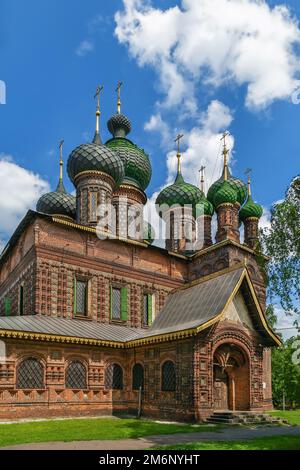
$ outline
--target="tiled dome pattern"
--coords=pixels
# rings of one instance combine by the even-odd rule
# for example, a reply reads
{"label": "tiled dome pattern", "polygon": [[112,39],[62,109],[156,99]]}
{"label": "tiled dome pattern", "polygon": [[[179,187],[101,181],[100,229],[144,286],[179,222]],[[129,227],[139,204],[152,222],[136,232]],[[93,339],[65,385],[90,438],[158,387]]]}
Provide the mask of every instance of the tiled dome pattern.
{"label": "tiled dome pattern", "polygon": [[129,140],[125,138],[115,138],[106,142],[106,146],[110,149],[115,151],[118,154],[124,165],[125,176],[124,177],[123,183],[131,184],[139,188],[144,191],[148,186],[150,182],[152,174],[152,170],[150,161],[148,155],[141,149]]}
{"label": "tiled dome pattern", "polygon": [[104,145],[99,145],[92,143],[90,144],[83,144],[73,150],[69,157],[67,169],[69,176],[73,183],[77,175],[86,171],[100,171],[107,174],[113,178],[116,185],[120,184],[124,177],[124,167],[119,155]]}

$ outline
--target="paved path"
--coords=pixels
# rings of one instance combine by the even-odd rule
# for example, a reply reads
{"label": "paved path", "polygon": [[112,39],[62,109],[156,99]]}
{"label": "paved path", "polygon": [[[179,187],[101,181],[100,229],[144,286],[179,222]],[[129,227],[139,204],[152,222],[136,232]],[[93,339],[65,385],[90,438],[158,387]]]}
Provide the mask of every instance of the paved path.
{"label": "paved path", "polygon": [[184,433],[168,435],[153,436],[149,436],[145,438],[134,439],[91,441],[61,442],[54,442],[34,444],[27,444],[2,448],[1,450],[141,450],[148,449],[154,446],[183,444],[198,441],[214,441],[237,440],[244,440],[263,437],[268,437],[286,435],[300,436],[300,426],[293,427],[269,427],[247,428],[228,428],[224,429],[219,432],[206,432]]}

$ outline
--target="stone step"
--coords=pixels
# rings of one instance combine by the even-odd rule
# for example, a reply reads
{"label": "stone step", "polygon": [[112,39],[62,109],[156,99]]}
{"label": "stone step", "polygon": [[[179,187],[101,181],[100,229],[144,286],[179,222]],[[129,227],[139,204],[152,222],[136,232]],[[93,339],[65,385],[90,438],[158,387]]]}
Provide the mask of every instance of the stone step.
{"label": "stone step", "polygon": [[211,416],[207,418],[206,422],[213,424],[286,424],[286,422],[277,417],[273,417],[265,413],[245,412],[221,411],[215,411]]}

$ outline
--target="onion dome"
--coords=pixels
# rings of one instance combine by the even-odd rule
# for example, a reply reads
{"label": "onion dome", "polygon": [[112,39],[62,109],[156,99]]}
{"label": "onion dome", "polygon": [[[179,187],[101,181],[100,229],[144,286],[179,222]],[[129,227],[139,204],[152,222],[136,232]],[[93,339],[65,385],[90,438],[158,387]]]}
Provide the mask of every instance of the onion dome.
{"label": "onion dome", "polygon": [[162,190],[159,194],[156,200],[156,204],[160,206],[165,205],[169,207],[176,205],[182,206],[187,205],[191,205],[194,207],[202,200],[203,194],[200,189],[193,185],[185,182],[181,173],[178,173],[174,184],[167,187]]}
{"label": "onion dome", "polygon": [[85,172],[100,172],[109,176],[113,179],[116,186],[120,184],[124,177],[124,166],[118,154],[104,145],[102,143],[99,130],[100,110],[100,93],[104,87],[98,87],[95,97],[97,97],[96,120],[96,129],[94,138],[92,143],[83,144],[74,149],[70,155],[68,161],[67,171],[70,179],[74,183],[77,176]]}
{"label": "onion dome", "polygon": [[[228,182],[232,189],[236,191],[237,195],[237,201],[240,205],[244,204],[247,198],[247,189],[245,183],[239,179],[233,177],[230,173],[229,169],[227,169],[228,175]],[[225,180],[224,174],[224,170],[223,173],[220,179],[219,179],[210,187],[207,195],[207,199],[213,204],[214,204],[214,199],[217,192],[220,188]]]}
{"label": "onion dome", "polygon": [[[186,183],[181,173],[181,165],[180,161],[181,155],[179,145],[180,140],[183,136],[179,135],[176,140],[178,143],[177,160],[178,158],[177,176],[173,184],[163,189],[159,194],[156,200],[156,206],[166,206],[169,208],[176,205],[181,206],[189,205],[196,209],[197,204],[202,200],[204,195],[202,191],[197,187],[191,184]],[[159,209],[159,213],[161,216],[161,212]]]}
{"label": "onion dome", "polygon": [[237,201],[237,191],[233,188],[228,180],[224,180],[219,188],[214,195],[213,202],[214,205],[217,209],[220,205],[225,204],[235,204]]}
{"label": "onion dome", "polygon": [[131,123],[129,119],[124,115],[122,114],[114,114],[109,120],[107,124],[108,129],[111,134],[115,137],[121,137],[125,138],[127,134],[131,133]]}
{"label": "onion dome", "polygon": [[125,174],[122,183],[135,186],[143,191],[147,188],[150,182],[152,174],[151,164],[148,156],[145,152],[125,136],[131,132],[131,122],[125,115],[121,114],[121,109],[120,90],[122,83],[119,82],[117,90],[118,92],[118,98],[117,113],[110,118],[107,124],[108,130],[114,137],[106,142],[106,146],[117,154],[123,162]]}
{"label": "onion dome", "polygon": [[150,161],[148,155],[141,149],[132,142],[125,138],[115,137],[107,142],[106,143],[107,147],[115,152],[124,164],[124,178],[122,181],[123,184],[127,184],[135,186],[144,191],[148,186],[150,182],[152,174],[152,170]]}
{"label": "onion dome", "polygon": [[67,169],[69,177],[73,183],[78,175],[84,172],[90,172],[95,171],[104,173],[112,177],[116,185],[120,184],[124,177],[124,166],[118,154],[104,145],[93,143],[83,144],[73,150],[69,157]]}
{"label": "onion dome", "polygon": [[144,230],[143,237],[144,241],[146,241],[151,244],[154,242],[155,238],[155,233],[154,229],[150,223],[146,221],[144,221]]}
{"label": "onion dome", "polygon": [[250,178],[249,176],[248,183],[248,198],[245,204],[241,209],[239,213],[239,217],[241,221],[245,221],[248,218],[255,218],[259,219],[262,215],[263,214],[263,210],[262,206],[254,202],[251,192],[251,183]]}
{"label": "onion dome", "polygon": [[37,203],[36,208],[37,211],[43,213],[51,215],[58,215],[68,217],[75,219],[76,215],[76,197],[71,195],[66,192],[63,182],[62,171],[63,164],[62,157],[62,148],[63,142],[61,142],[60,147],[61,151],[60,166],[60,176],[58,186],[54,192],[47,193],[41,196]]}
{"label": "onion dome", "polygon": [[245,183],[239,179],[232,176],[229,170],[227,161],[228,159],[228,155],[229,151],[226,147],[226,143],[225,139],[229,134],[225,132],[223,135],[224,143],[223,153],[224,159],[224,165],[223,172],[221,178],[214,182],[212,186],[209,189],[207,196],[208,200],[213,204],[215,204],[214,201],[216,194],[219,190],[225,180],[227,180],[232,189],[236,192],[237,199],[236,200],[241,206],[244,204],[247,198],[247,188]]}

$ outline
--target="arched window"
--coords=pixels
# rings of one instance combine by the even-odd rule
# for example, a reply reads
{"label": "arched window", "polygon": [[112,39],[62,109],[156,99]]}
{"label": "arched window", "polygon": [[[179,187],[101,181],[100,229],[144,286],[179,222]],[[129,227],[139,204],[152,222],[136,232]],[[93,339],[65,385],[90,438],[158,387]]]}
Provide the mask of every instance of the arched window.
{"label": "arched window", "polygon": [[135,390],[139,390],[140,388],[144,389],[144,369],[142,365],[140,364],[135,364],[132,370],[132,389]]}
{"label": "arched window", "polygon": [[119,390],[123,389],[123,371],[121,367],[117,364],[111,364],[106,368],[105,377],[105,385],[107,389]]}
{"label": "arched window", "polygon": [[66,372],[66,388],[73,389],[86,389],[87,387],[86,373],[86,369],[84,365],[79,361],[72,361],[68,366]]}
{"label": "arched window", "polygon": [[19,366],[17,370],[17,389],[44,389],[44,368],[42,364],[38,359],[30,357],[22,361]]}
{"label": "arched window", "polygon": [[171,361],[167,361],[163,364],[162,369],[162,391],[175,391],[176,389],[176,377],[175,366],[173,362]]}

